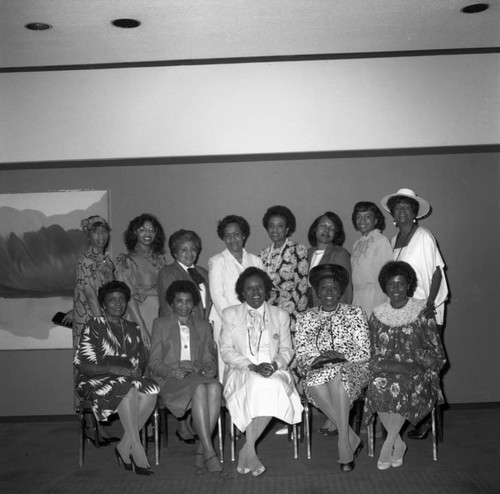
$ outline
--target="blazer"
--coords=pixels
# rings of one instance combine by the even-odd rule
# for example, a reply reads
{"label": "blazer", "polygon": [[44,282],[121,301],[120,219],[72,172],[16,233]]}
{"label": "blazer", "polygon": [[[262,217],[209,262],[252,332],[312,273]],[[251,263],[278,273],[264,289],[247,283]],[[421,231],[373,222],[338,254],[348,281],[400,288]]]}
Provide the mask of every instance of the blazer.
{"label": "blazer", "polygon": [[[336,264],[342,266],[348,271],[349,277],[349,282],[344,293],[340,299],[340,302],[351,304],[353,292],[352,291],[352,283],[350,253],[342,247],[333,245],[330,245],[325,251],[319,263],[320,264]],[[309,287],[308,296],[308,306],[309,308],[320,305],[321,303],[313,287]],[[308,261],[310,266],[316,247],[311,247],[308,251]]]}
{"label": "blazer", "polygon": [[264,270],[263,263],[259,257],[249,253],[243,248],[243,256],[241,265],[239,265],[227,248],[225,250],[209,259],[209,277],[210,291],[213,303],[209,318],[212,321],[220,325],[222,318],[222,312],[226,308],[240,303],[235,290],[235,284],[240,274],[247,268],[251,266],[257,267]]}
{"label": "blazer", "polygon": [[[223,312],[222,329],[219,339],[219,352],[226,365],[226,374],[229,369],[244,369],[253,363],[247,357],[247,342],[246,317],[249,306],[244,303],[239,305],[226,308]],[[289,327],[290,318],[288,312],[280,308],[264,302],[265,308],[265,327],[269,335],[270,354],[269,362],[275,361],[279,369],[287,369],[295,353],[292,347],[292,342]]]}
{"label": "blazer", "polygon": [[[173,281],[180,280],[192,281],[192,279],[184,268],[175,260],[173,263],[166,266],[161,269],[158,274],[158,283],[157,283],[159,303],[160,307],[159,312],[160,317],[168,315],[173,312],[172,308],[167,302],[165,296],[167,289]],[[201,303],[193,309],[193,316],[198,319],[203,319],[207,320],[212,304],[209,288],[209,284],[208,271],[202,267],[194,266],[195,269],[204,277],[205,281],[204,285],[205,289],[205,309]]]}
{"label": "blazer", "polygon": [[[177,316],[173,313],[167,316],[161,317],[154,320],[152,332],[149,365],[153,378],[162,386],[166,379],[173,376],[180,363],[181,343]],[[209,368],[216,369],[215,348],[211,328],[208,322],[191,317],[190,317],[187,324],[190,330],[190,339],[191,361],[193,367],[196,372]]]}

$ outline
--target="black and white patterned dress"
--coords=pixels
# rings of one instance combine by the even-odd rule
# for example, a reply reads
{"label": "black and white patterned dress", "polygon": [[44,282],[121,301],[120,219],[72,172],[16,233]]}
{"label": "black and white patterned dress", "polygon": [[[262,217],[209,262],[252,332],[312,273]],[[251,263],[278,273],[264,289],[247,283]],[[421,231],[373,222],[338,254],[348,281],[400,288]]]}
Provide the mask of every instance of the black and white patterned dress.
{"label": "black and white patterned dress", "polygon": [[[359,396],[363,388],[367,385],[369,374],[370,341],[366,316],[360,307],[339,303],[336,310],[330,312],[322,310],[321,306],[312,308],[299,316],[297,321],[296,344],[296,357],[300,373],[304,376],[303,382],[309,401],[314,403],[307,391],[307,387],[321,385],[333,380],[339,373],[351,403]],[[312,370],[310,367],[315,358],[328,350],[334,350],[342,354],[347,361],[335,364],[326,364],[322,369]]]}
{"label": "black and white patterned dress", "polygon": [[[145,350],[143,345],[139,328],[135,323],[122,318],[123,332],[121,326],[113,324],[108,324],[104,317],[91,318],[85,327],[74,358],[74,365],[78,368],[81,364],[86,363],[101,365],[109,365],[110,358],[123,358],[124,362],[129,362],[130,367],[136,366],[144,371],[146,364]],[[119,405],[130,389],[134,387],[143,394],[158,394],[160,389],[155,381],[147,377],[133,378],[108,374],[90,376],[79,371],[76,380],[76,390],[79,396],[93,401],[92,408],[97,418],[104,421],[112,414],[116,412]]]}

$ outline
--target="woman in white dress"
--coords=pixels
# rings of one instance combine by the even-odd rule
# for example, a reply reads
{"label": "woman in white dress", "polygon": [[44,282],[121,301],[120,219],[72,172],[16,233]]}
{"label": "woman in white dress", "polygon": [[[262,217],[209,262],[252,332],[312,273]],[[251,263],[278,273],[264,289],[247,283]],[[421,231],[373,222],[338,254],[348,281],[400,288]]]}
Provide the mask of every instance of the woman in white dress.
{"label": "woman in white dress", "polygon": [[[222,324],[222,313],[225,308],[240,303],[234,287],[241,273],[248,267],[253,266],[263,269],[262,260],[257,256],[249,253],[245,250],[244,246],[250,234],[250,226],[242,216],[230,215],[225,217],[218,223],[217,232],[220,239],[224,241],[226,249],[222,252],[210,258],[208,262],[209,272],[209,288],[213,304],[210,312],[209,319],[213,327],[214,341],[218,342]],[[224,363],[219,354],[218,362],[219,376],[221,383],[224,372]]]}
{"label": "woman in white dress", "polygon": [[235,287],[242,304],[226,308],[223,312],[223,323],[219,343],[220,353],[226,365],[224,380],[224,397],[233,422],[242,432],[246,431],[246,442],[239,452],[237,473],[258,476],[265,472],[265,468],[256,453],[255,444],[273,416],[289,424],[300,423],[303,408],[291,374],[287,368],[294,355],[289,328],[289,314],[284,310],[266,303],[271,293],[272,283],[268,275],[261,269],[250,267],[241,274]]}

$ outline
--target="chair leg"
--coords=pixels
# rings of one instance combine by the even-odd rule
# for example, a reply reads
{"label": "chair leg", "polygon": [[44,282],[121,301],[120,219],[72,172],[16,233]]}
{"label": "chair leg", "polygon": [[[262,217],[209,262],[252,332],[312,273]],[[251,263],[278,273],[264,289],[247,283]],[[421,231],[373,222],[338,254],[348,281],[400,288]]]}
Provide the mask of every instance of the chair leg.
{"label": "chair leg", "polygon": [[218,432],[219,452],[219,459],[222,464],[224,461],[223,440],[222,417],[221,419],[222,410],[220,416],[219,414],[218,423]]}
{"label": "chair leg", "polygon": [[356,400],[355,403],[355,426],[354,430],[356,434],[356,435],[360,436],[361,424],[363,411],[364,401],[362,400]]}
{"label": "chair leg", "polygon": [[158,407],[155,407],[153,414],[154,439],[155,455],[155,464],[157,467],[160,463],[159,461],[160,441],[160,428],[159,411]]}
{"label": "chair leg", "polygon": [[234,429],[235,427],[231,419],[230,421],[230,448],[231,458],[231,462],[235,462],[235,431]]}
{"label": "chair leg", "polygon": [[79,420],[80,424],[79,431],[79,465],[81,469],[84,465],[85,441],[86,440],[85,435],[85,419],[84,412],[80,409],[79,416]]}
{"label": "chair leg", "polygon": [[367,431],[368,451],[368,456],[370,457],[374,457],[374,421],[371,421],[367,426]]}
{"label": "chair leg", "polygon": [[436,413],[437,405],[436,405],[432,408],[431,415],[432,436],[433,456],[433,460],[437,462],[438,456],[438,451],[436,423]]}
{"label": "chair leg", "polygon": [[304,410],[305,433],[307,459],[310,460],[311,458],[311,435],[310,430],[311,432],[310,413],[310,408],[308,403],[305,403]]}
{"label": "chair leg", "polygon": [[294,459],[298,459],[298,437],[297,430],[298,428],[296,424],[293,424],[292,427],[292,435],[293,447],[293,451]]}

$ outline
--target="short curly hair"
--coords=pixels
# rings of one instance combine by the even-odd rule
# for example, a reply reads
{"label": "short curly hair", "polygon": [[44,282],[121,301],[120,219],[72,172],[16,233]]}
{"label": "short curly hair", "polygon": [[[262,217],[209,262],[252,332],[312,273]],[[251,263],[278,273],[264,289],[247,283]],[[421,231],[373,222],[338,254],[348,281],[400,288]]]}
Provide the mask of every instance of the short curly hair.
{"label": "short curly hair", "polygon": [[125,294],[127,303],[131,300],[131,291],[127,284],[121,281],[114,280],[104,284],[99,288],[98,293],[98,301],[101,306],[103,306],[104,302],[106,296],[111,293],[118,292]]}
{"label": "short curly hair", "polygon": [[195,306],[199,305],[201,301],[201,297],[198,289],[192,281],[186,280],[174,280],[169,286],[166,291],[166,300],[169,305],[173,305],[176,294],[180,293],[184,293],[191,294],[193,301]]}
{"label": "short curly hair", "polygon": [[153,253],[158,254],[164,254],[165,234],[162,226],[156,217],[148,213],[144,213],[131,220],[124,234],[124,242],[129,253],[130,252],[134,252],[138,239],[137,230],[147,222],[151,222],[156,231],[156,234],[152,246]]}
{"label": "short curly hair", "polygon": [[410,197],[405,196],[401,195],[397,195],[388,199],[387,206],[390,212],[391,216],[394,216],[394,210],[397,205],[401,203],[408,203],[410,206],[416,218],[418,215],[420,206],[418,202]]}
{"label": "short curly hair", "polygon": [[312,268],[309,274],[309,280],[315,292],[317,293],[320,281],[326,278],[330,278],[339,283],[341,293],[341,297],[343,295],[348,285],[349,285],[350,277],[347,269],[340,265],[334,264],[321,264]]}
{"label": "short curly hair", "polygon": [[265,290],[265,300],[269,300],[273,286],[272,280],[266,272],[259,268],[251,266],[245,269],[240,275],[236,283],[235,288],[238,298],[241,303],[245,301],[243,294],[244,290],[244,285],[247,279],[253,276],[259,276],[262,280],[264,284]]}
{"label": "short curly hair", "polygon": [[345,234],[342,221],[338,215],[330,211],[328,211],[323,214],[317,217],[309,229],[308,236],[308,241],[313,248],[317,246],[316,230],[319,223],[322,217],[326,216],[333,223],[335,227],[335,232],[333,241],[333,245],[342,246],[345,240]]}
{"label": "short curly hair", "polygon": [[269,225],[270,218],[274,216],[279,216],[285,219],[286,223],[287,230],[287,237],[291,236],[296,230],[296,219],[294,215],[290,209],[284,206],[278,205],[269,208],[266,212],[263,218],[262,222],[265,229],[267,230]]}
{"label": "short curly hair", "polygon": [[250,234],[250,226],[246,219],[241,216],[235,215],[228,215],[218,222],[217,229],[217,233],[220,239],[224,241],[224,231],[228,224],[234,223],[238,224],[244,238],[244,245]]}
{"label": "short curly hair", "polygon": [[202,243],[201,239],[194,231],[181,229],[175,232],[169,237],[168,244],[171,255],[174,259],[178,249],[182,243],[189,241],[193,242],[197,250],[198,254],[201,252],[202,247]]}
{"label": "short curly hair", "polygon": [[382,212],[374,202],[360,201],[355,204],[352,215],[352,222],[355,230],[359,232],[359,230],[356,224],[356,218],[358,213],[363,212],[370,212],[374,215],[375,221],[375,228],[379,229],[381,232],[385,230],[385,218]]}
{"label": "short curly hair", "polygon": [[403,261],[390,261],[383,266],[379,274],[378,279],[379,284],[383,292],[387,295],[386,287],[389,280],[394,277],[399,276],[403,276],[408,284],[407,295],[412,298],[417,286],[417,276],[415,271],[411,265]]}

